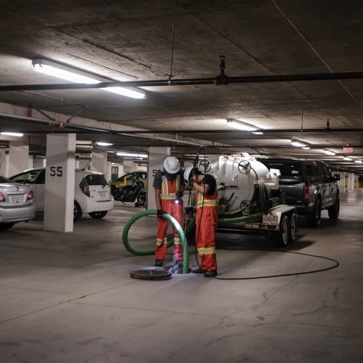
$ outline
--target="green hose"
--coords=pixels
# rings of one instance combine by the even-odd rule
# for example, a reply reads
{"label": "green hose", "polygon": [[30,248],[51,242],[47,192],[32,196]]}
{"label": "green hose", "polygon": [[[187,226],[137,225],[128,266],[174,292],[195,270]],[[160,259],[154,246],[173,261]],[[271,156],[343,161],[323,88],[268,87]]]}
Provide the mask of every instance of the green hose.
{"label": "green hose", "polygon": [[[150,255],[155,253],[155,248],[149,249],[137,249],[131,246],[128,239],[128,233],[131,226],[134,222],[143,217],[151,215],[157,215],[157,210],[148,210],[144,211],[140,211],[133,215],[125,225],[122,234],[122,240],[125,247],[128,251],[134,254],[139,255]],[[179,236],[183,249],[183,273],[189,273],[189,260],[187,240],[186,239],[185,234],[182,228],[175,218],[168,214],[164,214],[163,218],[169,221],[173,226],[176,230]],[[190,230],[194,226],[192,220],[186,229],[186,232]],[[167,247],[170,247],[173,243],[175,239],[170,239],[167,243]],[[194,222],[195,225],[195,219]]]}
{"label": "green hose", "polygon": [[[122,234],[122,240],[125,247],[128,251],[134,254],[139,255],[151,255],[155,253],[155,248],[145,249],[137,249],[131,246],[128,239],[128,234],[131,227],[137,220],[143,217],[151,215],[157,215],[157,210],[144,210],[146,211],[141,211],[134,214],[125,225]],[[168,214],[164,214],[163,217],[171,223],[172,223],[178,234],[183,248],[183,273],[189,273],[189,260],[187,240],[186,239],[185,234],[189,233],[194,227],[196,222],[195,217],[188,223],[184,232],[182,228],[175,218]],[[283,205],[278,205],[264,212],[261,212],[247,216],[243,216],[230,218],[220,218],[219,222],[233,223],[247,221],[255,219],[261,217],[262,215],[272,211],[277,208]],[[174,244],[174,238],[167,240],[167,248]]]}

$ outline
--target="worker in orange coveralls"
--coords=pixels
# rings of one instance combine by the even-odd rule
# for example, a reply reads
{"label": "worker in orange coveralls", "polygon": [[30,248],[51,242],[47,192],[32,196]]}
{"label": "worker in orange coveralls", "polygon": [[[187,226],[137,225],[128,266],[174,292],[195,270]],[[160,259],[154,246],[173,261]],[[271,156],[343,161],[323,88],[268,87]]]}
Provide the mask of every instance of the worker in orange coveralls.
{"label": "worker in orange coveralls", "polygon": [[[164,161],[162,170],[158,170],[154,178],[153,185],[155,193],[155,199],[157,211],[157,232],[155,254],[155,266],[159,267],[163,266],[167,247],[167,233],[169,222],[163,218],[163,214],[168,214],[175,218],[182,227],[183,229],[184,219],[183,194],[185,185],[179,160],[173,156],[167,156]],[[174,254],[175,270],[172,272],[182,273],[183,248],[182,247],[179,236],[175,228],[173,226],[174,242]]]}
{"label": "worker in orange coveralls", "polygon": [[192,270],[195,273],[204,273],[204,277],[213,277],[217,276],[217,264],[215,243],[217,223],[218,223],[218,201],[217,184],[216,180],[212,175],[204,174],[197,168],[187,167],[184,173],[184,178],[196,192],[197,209],[196,218],[196,244],[200,260],[200,267]]}

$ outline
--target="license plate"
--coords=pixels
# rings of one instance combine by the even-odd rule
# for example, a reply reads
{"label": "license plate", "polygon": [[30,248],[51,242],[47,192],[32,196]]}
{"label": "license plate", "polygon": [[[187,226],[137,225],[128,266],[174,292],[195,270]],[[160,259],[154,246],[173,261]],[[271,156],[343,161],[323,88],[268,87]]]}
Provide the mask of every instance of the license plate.
{"label": "license plate", "polygon": [[267,215],[263,215],[263,223],[266,224],[277,224],[278,222],[278,217],[277,215],[269,214],[265,214]]}
{"label": "license plate", "polygon": [[11,200],[10,198],[12,204],[18,204],[22,202],[21,196],[17,196],[15,195],[16,196],[11,196]]}

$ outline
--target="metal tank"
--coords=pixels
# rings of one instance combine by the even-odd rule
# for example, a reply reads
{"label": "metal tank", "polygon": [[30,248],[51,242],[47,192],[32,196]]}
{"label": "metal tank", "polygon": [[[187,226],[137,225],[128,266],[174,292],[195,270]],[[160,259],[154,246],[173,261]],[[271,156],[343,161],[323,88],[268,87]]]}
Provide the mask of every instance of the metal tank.
{"label": "metal tank", "polygon": [[259,200],[256,194],[263,190],[264,198],[268,198],[272,190],[279,190],[278,175],[278,170],[270,170],[263,164],[258,161],[253,157],[246,153],[241,154],[228,156],[220,156],[216,162],[212,163],[209,173],[213,175],[217,180],[217,185],[223,185],[223,188],[219,187],[219,214],[224,214],[228,215],[240,213],[247,215],[251,212],[253,205],[253,201]]}

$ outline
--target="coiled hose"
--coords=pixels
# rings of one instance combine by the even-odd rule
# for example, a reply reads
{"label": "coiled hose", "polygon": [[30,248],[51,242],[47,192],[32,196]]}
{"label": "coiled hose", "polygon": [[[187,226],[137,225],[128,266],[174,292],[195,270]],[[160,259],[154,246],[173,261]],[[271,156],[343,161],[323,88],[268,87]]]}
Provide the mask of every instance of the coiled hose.
{"label": "coiled hose", "polygon": [[[134,223],[139,219],[143,217],[153,215],[157,216],[157,210],[148,210],[144,211],[140,211],[133,215],[125,225],[122,234],[122,240],[125,247],[128,251],[134,254],[139,255],[151,255],[155,253],[155,248],[145,249],[137,249],[131,246],[129,242],[128,235],[130,229],[133,223]],[[176,219],[169,214],[164,214],[162,217],[170,222],[176,230],[179,236],[183,249],[183,274],[189,272],[189,260],[187,240],[185,234],[189,232],[193,228],[195,224],[195,218],[190,222],[186,228],[185,232]],[[174,244],[174,238],[167,240],[167,248]]]}

